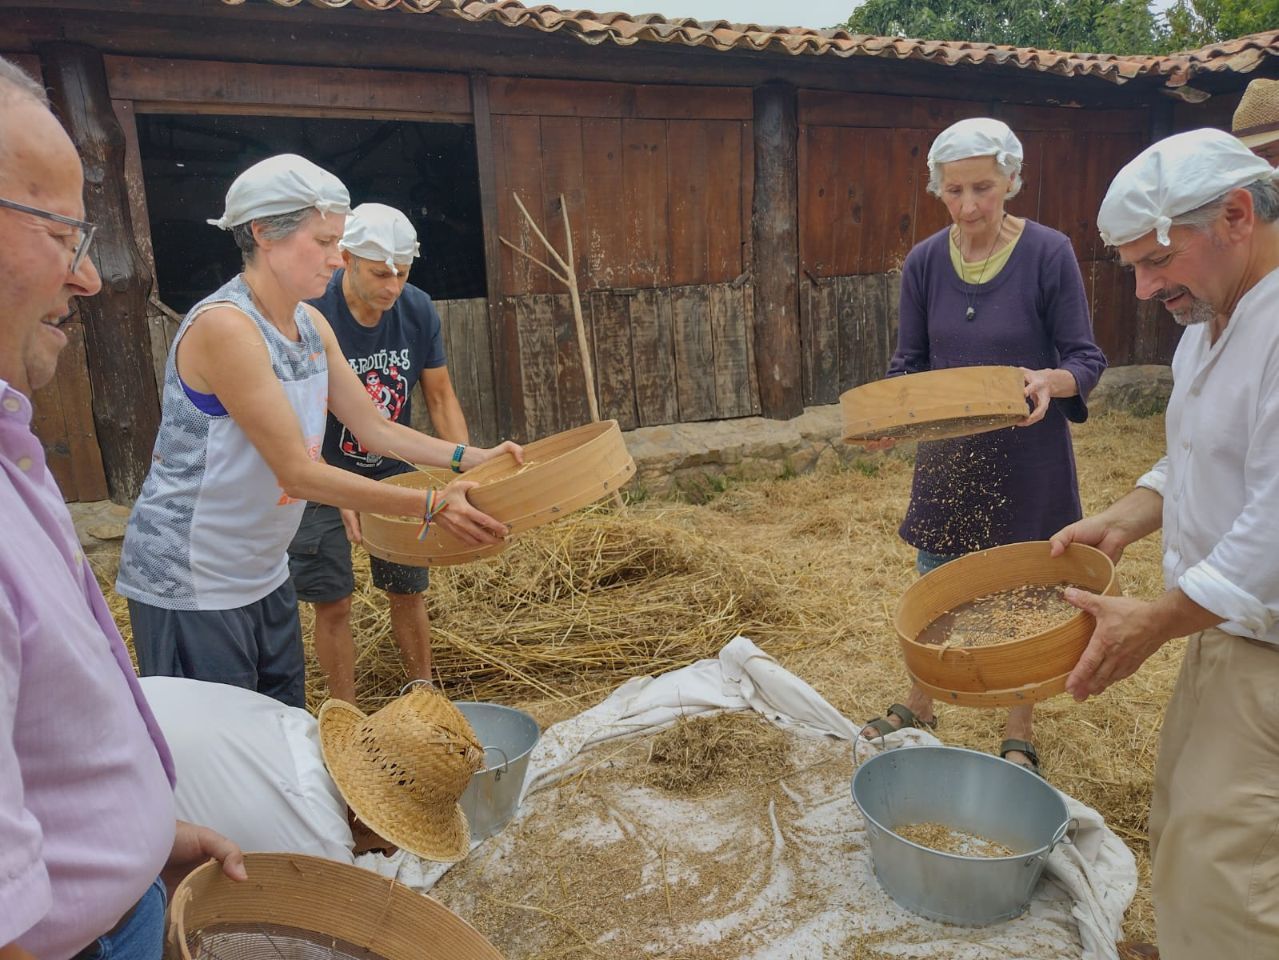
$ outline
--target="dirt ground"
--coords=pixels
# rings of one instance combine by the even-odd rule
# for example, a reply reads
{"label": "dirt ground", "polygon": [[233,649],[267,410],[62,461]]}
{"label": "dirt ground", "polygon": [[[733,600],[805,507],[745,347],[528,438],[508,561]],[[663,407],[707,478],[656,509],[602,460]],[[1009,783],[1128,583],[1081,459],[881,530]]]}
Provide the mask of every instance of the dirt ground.
{"label": "dirt ground", "polygon": [[[543,725],[565,718],[604,698],[623,676],[659,672],[708,655],[738,632],[748,635],[855,721],[881,714],[908,689],[890,619],[898,598],[915,577],[913,551],[895,535],[908,499],[912,465],[908,452],[867,455],[845,468],[774,481],[714,482],[698,492],[699,504],[640,499],[624,515],[582,515],[525,536],[496,561],[434,570],[430,594],[437,667],[446,690],[458,698],[499,700],[528,709]],[[1124,930],[1131,939],[1153,940],[1146,827],[1158,730],[1180,658],[1180,641],[1157,653],[1137,675],[1082,705],[1062,696],[1036,707],[1035,740],[1051,782],[1099,810],[1137,856],[1141,881]],[[1073,428],[1084,512],[1095,513],[1123,495],[1163,452],[1163,418],[1112,413]],[[382,599],[367,586],[367,565],[359,565],[355,627],[360,698],[368,710],[403,683]],[[993,752],[1001,739],[1003,714],[940,705],[938,735],[947,742]],[[1123,590],[1130,596],[1154,597],[1162,590],[1158,539],[1129,547],[1120,568]],[[309,690],[313,707],[325,694],[313,657]],[[109,595],[127,638],[128,628],[123,602]],[[617,558],[618,540],[640,544],[631,555]],[[644,634],[645,643],[627,644],[626,633]]]}

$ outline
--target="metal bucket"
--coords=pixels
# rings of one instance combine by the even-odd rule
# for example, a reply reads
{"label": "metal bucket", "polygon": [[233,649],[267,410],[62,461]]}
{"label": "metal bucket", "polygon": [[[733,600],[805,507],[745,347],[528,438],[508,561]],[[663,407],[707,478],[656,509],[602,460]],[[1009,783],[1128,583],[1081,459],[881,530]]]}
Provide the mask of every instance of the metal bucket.
{"label": "metal bucket", "polygon": [[[979,926],[1015,918],[1025,911],[1052,849],[1067,837],[1071,822],[1065,802],[1052,786],[1022,767],[987,754],[953,747],[910,747],[884,752],[863,763],[852,778],[852,796],[865,817],[876,877],[889,896],[903,907],[930,919],[957,924]],[[893,829],[919,823],[936,823],[998,842],[1018,852],[1010,857],[984,858],[951,854],[922,847],[895,834]]]}
{"label": "metal bucket", "polygon": [[514,815],[517,809],[531,751],[540,738],[539,726],[530,715],[520,710],[495,704],[474,702],[454,702],[456,706],[471,725],[485,750],[485,768],[474,775],[459,801],[468,819],[472,841],[483,840],[499,832]]}

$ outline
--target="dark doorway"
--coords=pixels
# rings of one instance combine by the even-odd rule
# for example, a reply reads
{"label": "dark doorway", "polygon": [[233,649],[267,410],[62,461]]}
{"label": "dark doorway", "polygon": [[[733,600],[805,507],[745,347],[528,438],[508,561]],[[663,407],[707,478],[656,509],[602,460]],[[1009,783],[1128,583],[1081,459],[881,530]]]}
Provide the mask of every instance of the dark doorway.
{"label": "dark doorway", "polygon": [[280,117],[143,114],[136,117],[160,299],[181,313],[240,271],[240,256],[229,234],[205,223],[222,215],[226,191],[236,176],[253,163],[279,153],[298,153],[336,174],[349,189],[354,204],[377,201],[405,211],[418,230],[422,254],[413,267],[409,280],[438,300],[469,299],[487,295],[474,130],[466,124]]}

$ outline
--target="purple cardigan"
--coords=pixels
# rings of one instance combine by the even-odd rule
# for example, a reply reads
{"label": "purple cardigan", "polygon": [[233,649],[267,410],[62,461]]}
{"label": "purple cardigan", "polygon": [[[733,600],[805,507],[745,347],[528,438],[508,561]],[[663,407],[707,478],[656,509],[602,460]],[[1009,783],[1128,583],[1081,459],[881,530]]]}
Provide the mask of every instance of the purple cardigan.
{"label": "purple cardigan", "polygon": [[[1012,542],[1045,539],[1082,515],[1068,421],[1083,422],[1087,417],[1086,399],[1106,366],[1105,356],[1093,341],[1090,314],[1079,268],[1067,236],[1029,220],[1006,265],[994,278],[976,286],[962,282],[951,264],[947,227],[915,246],[906,258],[902,273],[898,346],[889,366],[888,376],[971,365],[1005,365],[1068,370],[1076,380],[1079,396],[1052,400],[1045,418],[1036,425],[919,444],[910,504],[899,534],[914,547],[936,554],[958,554]],[[971,322],[965,318],[970,302],[975,314]]]}

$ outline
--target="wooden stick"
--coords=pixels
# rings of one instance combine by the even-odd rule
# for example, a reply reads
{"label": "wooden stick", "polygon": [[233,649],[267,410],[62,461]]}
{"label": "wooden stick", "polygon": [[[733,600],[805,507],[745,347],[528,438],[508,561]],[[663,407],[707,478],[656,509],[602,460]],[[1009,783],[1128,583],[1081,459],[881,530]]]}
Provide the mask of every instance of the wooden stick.
{"label": "wooden stick", "polygon": [[[592,422],[599,422],[599,415],[592,360],[587,339],[579,290],[575,271],[569,270],[568,275],[571,280],[568,284],[574,316],[578,343],[583,365],[588,403]],[[565,229],[568,261],[573,264],[574,256],[571,228],[564,194],[559,197]]]}
{"label": "wooden stick", "polygon": [[[595,378],[576,273],[573,264],[575,260],[571,229],[566,200],[562,193],[559,198],[566,236],[567,261],[552,245],[533,219],[517,193],[512,192],[515,202],[528,225],[549,252],[554,261],[561,267],[562,273],[505,238],[499,237],[501,243],[544,269],[568,289],[572,306],[579,350],[582,362],[589,414],[592,422],[599,422],[600,418],[595,386]],[[613,499],[619,511],[626,511],[620,491],[614,490]]]}
{"label": "wooden stick", "polygon": [[516,246],[505,238],[499,237],[500,242],[516,252],[542,267],[555,278],[563,283],[567,286],[571,286],[569,279],[563,276],[547,264],[530,254],[522,248]]}
{"label": "wooden stick", "polygon": [[530,227],[562,269],[567,274],[573,273],[572,267],[562,258],[558,252],[550,243],[526,209],[518,195],[513,193],[515,201],[525,219]]}

